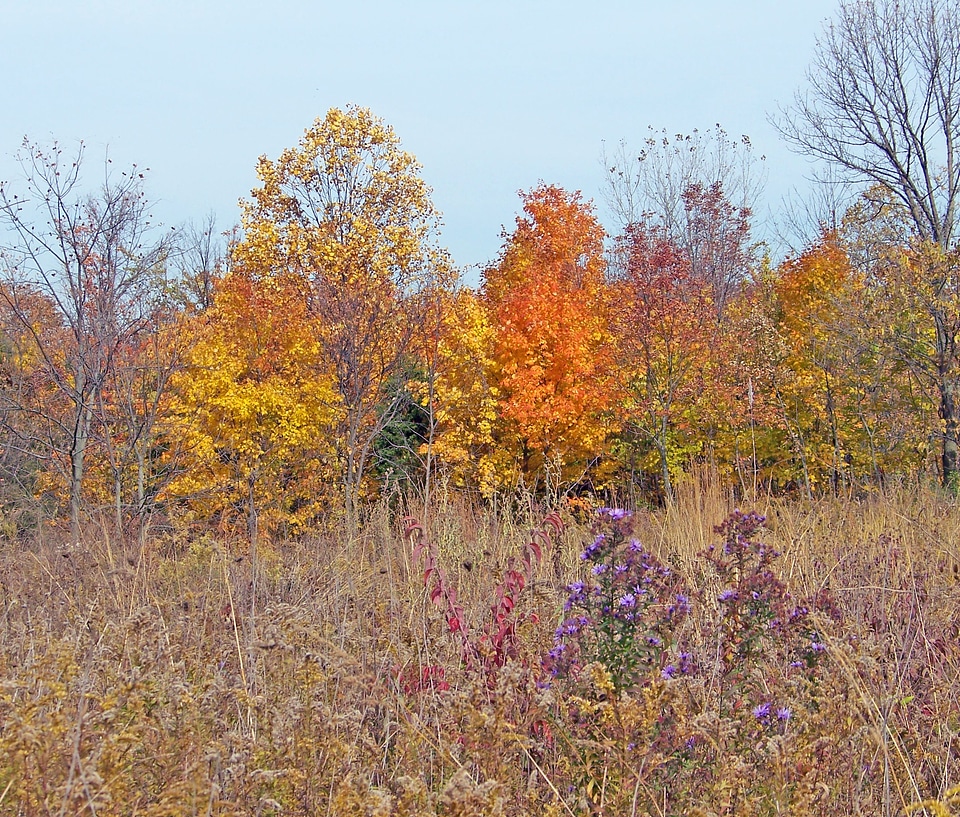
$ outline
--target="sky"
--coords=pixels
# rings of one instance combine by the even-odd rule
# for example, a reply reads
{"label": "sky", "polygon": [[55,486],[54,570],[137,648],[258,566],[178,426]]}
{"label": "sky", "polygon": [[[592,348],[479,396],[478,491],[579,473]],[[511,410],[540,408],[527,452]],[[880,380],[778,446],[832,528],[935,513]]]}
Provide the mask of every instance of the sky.
{"label": "sky", "polygon": [[405,149],[416,155],[444,222],[441,240],[470,281],[496,256],[521,207],[518,193],[545,181],[594,199],[601,222],[613,226],[602,198],[604,174],[601,152],[621,142],[639,147],[651,127],[676,134],[722,126],[732,136],[749,135],[756,156],[765,155],[766,187],[756,209],[761,234],[787,197],[805,197],[812,166],[783,143],[768,119],[802,87],[818,33],[836,8],[836,0],[622,0],[338,0],[0,0],[0,180],[17,185],[23,177],[15,157],[24,137],[46,144],[55,139],[70,150],[84,141],[86,166],[99,173],[107,151],[115,165],[148,168],[146,191],[158,219],[169,227],[199,221],[212,211],[223,230],[239,222],[239,203],[256,184],[255,165],[260,154],[275,158],[331,107],[367,106],[394,128]]}

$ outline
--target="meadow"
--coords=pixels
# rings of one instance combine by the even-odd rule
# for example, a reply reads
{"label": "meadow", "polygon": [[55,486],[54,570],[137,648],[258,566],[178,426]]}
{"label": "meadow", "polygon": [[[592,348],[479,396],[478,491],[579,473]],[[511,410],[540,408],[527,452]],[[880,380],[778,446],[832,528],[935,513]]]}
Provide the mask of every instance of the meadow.
{"label": "meadow", "polygon": [[427,510],[386,502],[368,508],[361,534],[263,544],[253,565],[246,545],[213,536],[163,533],[136,547],[92,533],[72,548],[52,539],[0,544],[0,815],[603,815],[952,814],[960,803],[960,513],[954,497],[932,489],[900,487],[865,497],[817,500],[763,498],[742,513],[713,479],[687,479],[668,509],[596,509],[583,500],[557,509],[484,503],[441,493]]}

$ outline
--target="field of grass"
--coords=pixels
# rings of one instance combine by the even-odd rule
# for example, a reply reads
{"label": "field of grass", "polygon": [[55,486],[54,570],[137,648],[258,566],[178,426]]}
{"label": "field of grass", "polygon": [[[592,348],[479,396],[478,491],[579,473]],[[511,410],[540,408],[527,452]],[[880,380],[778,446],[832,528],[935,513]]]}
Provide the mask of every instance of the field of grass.
{"label": "field of grass", "polygon": [[450,497],[433,504],[420,532],[395,508],[375,506],[358,538],[322,537],[264,547],[253,565],[244,545],[209,536],[161,538],[135,550],[104,535],[70,547],[54,541],[0,543],[0,815],[728,815],[960,814],[960,507],[954,498],[921,489],[888,491],[884,496],[803,502],[765,498],[752,509],[767,519],[734,512],[732,500],[711,482],[692,480],[669,510],[622,514],[566,508],[543,524],[548,508],[510,513]]}

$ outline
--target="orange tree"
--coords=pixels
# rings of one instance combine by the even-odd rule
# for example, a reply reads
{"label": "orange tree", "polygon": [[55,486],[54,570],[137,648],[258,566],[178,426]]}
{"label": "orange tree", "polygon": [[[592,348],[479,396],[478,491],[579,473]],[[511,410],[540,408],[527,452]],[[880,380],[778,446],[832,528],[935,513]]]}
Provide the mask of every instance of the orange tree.
{"label": "orange tree", "polygon": [[494,331],[493,348],[501,415],[507,426],[502,443],[512,452],[522,479],[555,490],[585,477],[602,455],[609,432],[609,333],[605,307],[604,233],[589,203],[582,202],[581,195],[543,184],[523,195],[523,214],[517,218],[515,231],[507,236],[498,262],[484,273],[482,293]]}

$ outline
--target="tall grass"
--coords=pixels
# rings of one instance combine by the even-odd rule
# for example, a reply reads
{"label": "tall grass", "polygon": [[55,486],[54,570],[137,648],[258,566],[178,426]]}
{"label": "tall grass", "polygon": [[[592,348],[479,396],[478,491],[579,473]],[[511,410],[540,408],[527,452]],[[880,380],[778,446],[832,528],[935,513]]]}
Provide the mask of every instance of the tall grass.
{"label": "tall grass", "polygon": [[[649,654],[614,685],[608,659],[584,662],[553,678],[546,665],[573,581],[590,580],[589,561],[581,558],[595,522],[563,511],[566,528],[525,581],[509,616],[511,651],[496,659],[489,638],[492,608],[540,517],[533,506],[522,515],[444,495],[430,508],[425,532],[463,609],[464,633],[456,633],[430,593],[396,510],[377,505],[355,545],[334,536],[266,545],[252,566],[244,546],[212,537],[159,539],[133,549],[104,535],[70,547],[56,542],[0,544],[0,815],[446,814],[857,814],[950,813],[960,778],[960,510],[952,498],[921,489],[891,489],[882,496],[803,502],[764,498],[755,509],[767,517],[766,529],[746,538],[781,554],[724,568],[702,554],[724,538],[713,529],[733,511],[733,497],[706,475],[680,486],[675,506],[632,514],[632,536],[690,589],[690,612],[669,636],[691,665],[675,676]],[[811,611],[782,626],[759,627],[761,615],[788,616],[804,603]],[[735,588],[757,588],[760,607],[733,606]],[[476,647],[477,662],[464,661],[463,638]]]}

